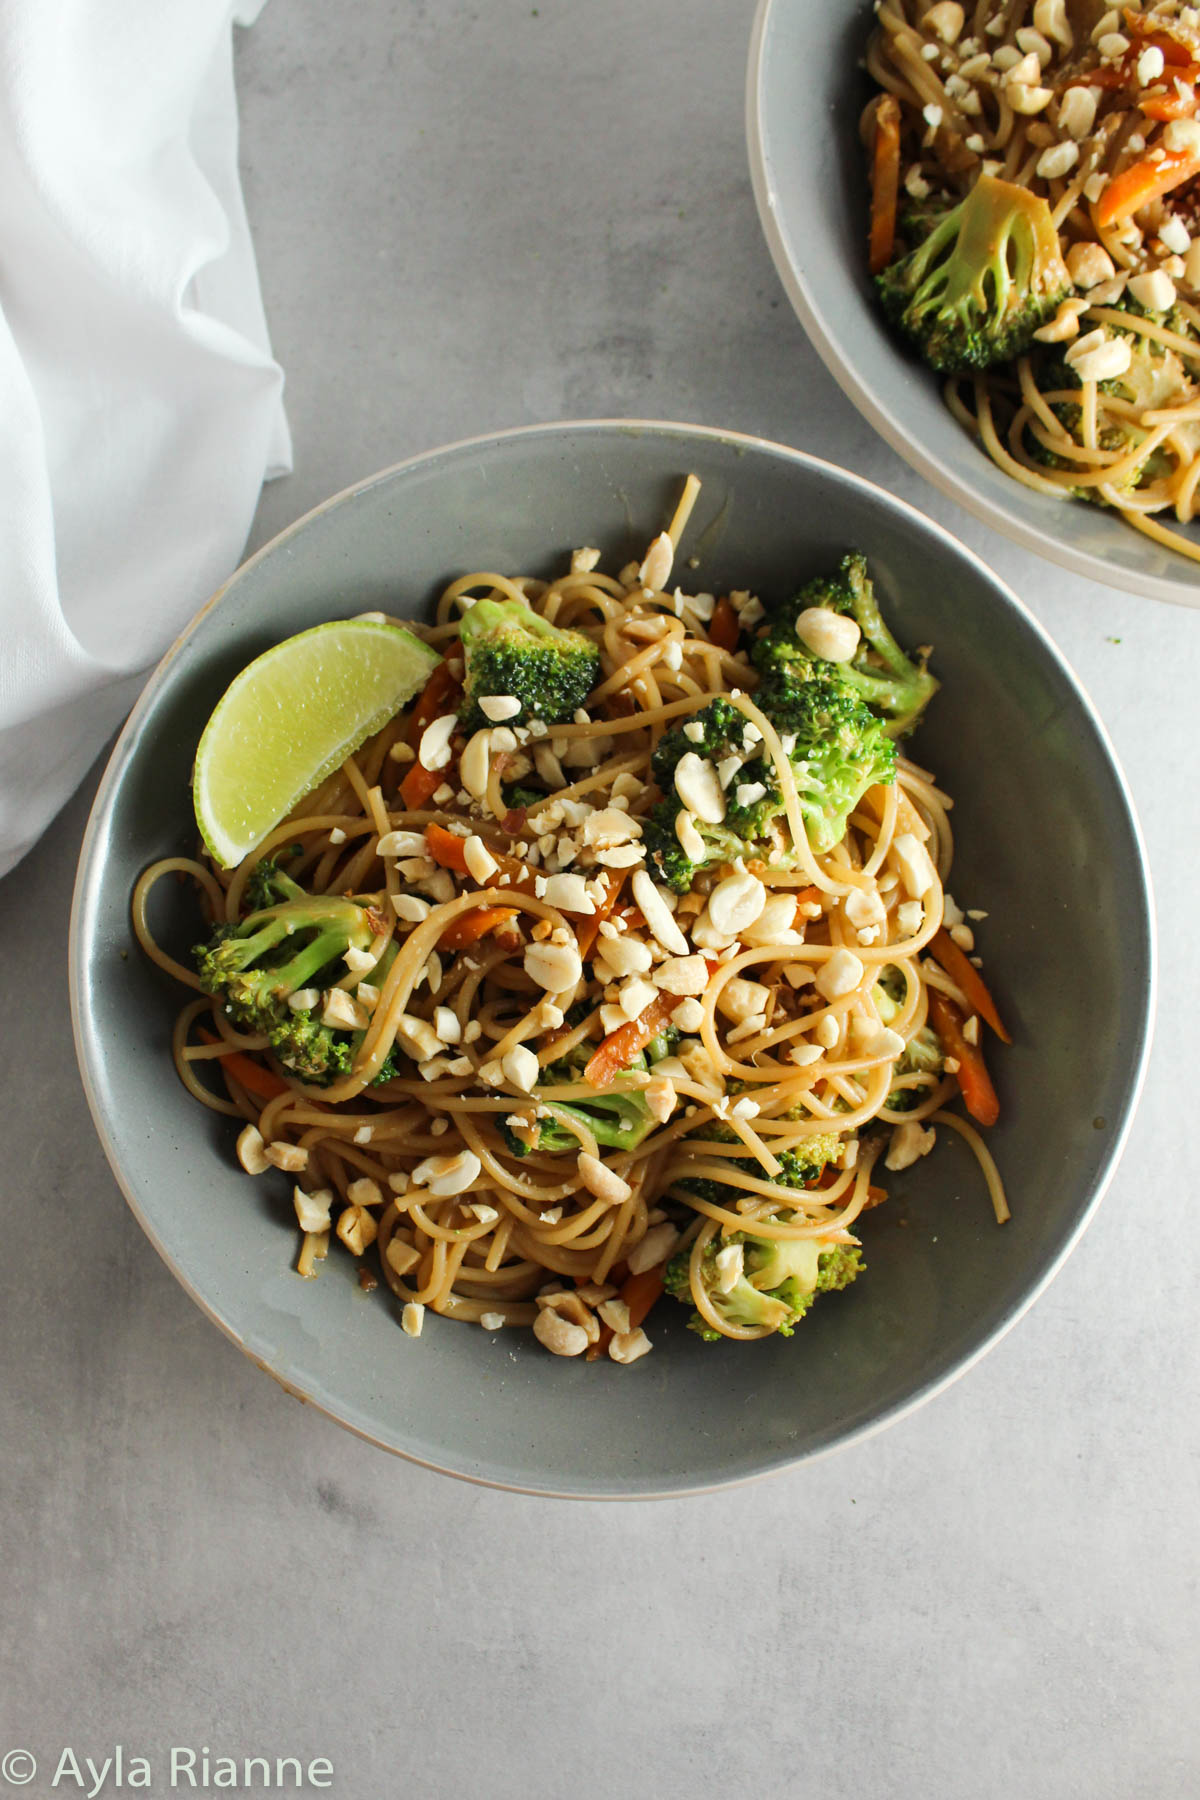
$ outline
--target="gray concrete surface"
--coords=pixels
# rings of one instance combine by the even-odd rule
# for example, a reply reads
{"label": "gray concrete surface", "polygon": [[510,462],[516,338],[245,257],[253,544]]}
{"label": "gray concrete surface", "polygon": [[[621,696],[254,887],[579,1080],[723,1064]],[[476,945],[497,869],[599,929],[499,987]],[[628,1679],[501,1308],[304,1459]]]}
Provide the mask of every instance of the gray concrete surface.
{"label": "gray concrete surface", "polygon": [[[488,428],[574,414],[637,414],[725,423],[828,454],[912,499],[985,555],[1054,633],[1097,702],[1133,784],[1157,880],[1164,983],[1150,1083],[1122,1166],[1094,1225],[1054,1285],[1010,1337],[949,1392],[879,1438],[766,1484],[685,1502],[611,1507],[544,1502],[464,1487],[389,1459],[288,1399],[203,1319],[142,1238],[101,1158],[73,1066],[62,951],[85,793],[0,895],[5,1243],[0,1275],[6,1377],[0,1397],[0,1795],[91,1791],[84,1758],[145,1757],[153,1793],[169,1791],[172,1746],[218,1756],[328,1758],[341,1800],[478,1793],[490,1800],[751,1794],[821,1800],[1179,1800],[1200,1790],[1198,1716],[1195,1102],[1183,1085],[1197,1061],[1195,698],[1200,616],[1107,591],[1040,565],[941,500],[877,441],[818,365],[779,290],[755,223],[742,139],[741,83],[750,7],[443,0],[276,0],[238,49],[247,193],[296,442],[297,472],[264,494],[255,543],[352,478],[420,448]],[[40,1773],[22,1788],[2,1756],[30,1750]],[[117,1793],[115,1764],[95,1791]]]}

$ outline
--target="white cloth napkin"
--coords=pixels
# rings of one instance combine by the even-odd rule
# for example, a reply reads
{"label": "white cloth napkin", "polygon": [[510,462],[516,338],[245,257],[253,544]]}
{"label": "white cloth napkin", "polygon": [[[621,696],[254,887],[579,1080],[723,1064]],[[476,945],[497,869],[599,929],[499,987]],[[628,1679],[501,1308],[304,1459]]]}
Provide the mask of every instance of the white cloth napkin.
{"label": "white cloth napkin", "polygon": [[237,121],[232,64],[232,25],[254,22],[261,0],[5,0],[0,27],[0,876],[18,861],[63,804],[134,697],[140,678],[239,559],[263,479],[291,467],[280,371],[272,358],[237,171]]}

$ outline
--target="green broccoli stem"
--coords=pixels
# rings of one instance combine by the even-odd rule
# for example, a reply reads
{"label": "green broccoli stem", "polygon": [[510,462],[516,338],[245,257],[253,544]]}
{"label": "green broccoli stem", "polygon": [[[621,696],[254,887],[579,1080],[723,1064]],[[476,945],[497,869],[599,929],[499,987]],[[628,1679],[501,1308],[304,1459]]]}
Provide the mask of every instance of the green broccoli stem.
{"label": "green broccoli stem", "polygon": [[[843,561],[843,571],[851,596],[852,611],[864,637],[892,674],[892,678],[876,676],[858,666],[843,665],[842,677],[868,703],[900,715],[887,729],[890,735],[898,735],[925,707],[938,685],[936,679],[911,659],[898,644],[880,611],[867,570],[866,559],[860,553],[851,553]],[[908,703],[897,707],[897,682]]]}
{"label": "green broccoli stem", "polygon": [[221,966],[231,973],[241,972],[268,954],[291,935],[292,929],[285,918],[263,914],[252,915],[245,923],[252,924],[260,917],[264,922],[248,935],[235,935],[224,937],[217,948],[217,956]]}
{"label": "green broccoli stem", "polygon": [[249,916],[234,934],[221,939],[211,957],[215,980],[221,985],[232,976],[246,973],[299,931],[316,933],[299,947],[290,959],[278,966],[258,970],[271,990],[282,995],[301,989],[322,969],[352,946],[363,950],[371,943],[374,933],[362,907],[346,898],[304,895],[301,901],[289,901]]}
{"label": "green broccoli stem", "polygon": [[[464,613],[460,622],[460,636],[465,648],[488,631],[511,628],[517,609],[513,601],[485,600],[478,600]],[[549,642],[557,642],[561,637],[561,629],[553,625],[530,607],[519,609],[519,622],[522,629]]]}
{"label": "green broccoli stem", "polygon": [[867,573],[866,558],[860,553],[850,553],[844,558],[843,571],[851,594],[854,615],[865,637],[898,679],[905,682],[912,680],[914,664],[898,644],[883,617],[875,597],[873,584]]}
{"label": "green broccoli stem", "polygon": [[316,975],[328,965],[345,954],[349,941],[345,931],[336,926],[321,933],[296,953],[292,959],[277,970],[271,971],[271,986],[280,996],[303,990]]}
{"label": "green broccoli stem", "polygon": [[314,897],[276,865],[272,870],[269,880],[271,891],[281,896],[283,902],[311,902]]}

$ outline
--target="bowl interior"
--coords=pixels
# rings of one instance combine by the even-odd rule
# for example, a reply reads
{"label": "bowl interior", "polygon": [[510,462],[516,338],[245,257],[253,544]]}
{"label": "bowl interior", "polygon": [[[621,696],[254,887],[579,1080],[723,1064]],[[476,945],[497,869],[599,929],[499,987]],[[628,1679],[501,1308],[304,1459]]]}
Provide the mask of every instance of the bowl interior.
{"label": "bowl interior", "polygon": [[747,102],[750,161],[761,221],[780,277],[814,345],[851,400],[901,456],[942,490],[992,526],[1050,559],[1103,583],[1177,602],[1200,605],[1200,565],[1143,537],[1111,512],[1038,494],[1007,476],[972,442],[942,403],[939,378],[900,348],[881,316],[866,269],[867,180],[857,120],[874,89],[860,66],[873,17],[867,0],[761,0],[750,53]]}
{"label": "bowl interior", "polygon": [[[951,1377],[1014,1318],[1070,1246],[1115,1157],[1144,1062],[1152,971],[1149,911],[1138,839],[1120,777],[1085,699],[1039,629],[976,559],[908,508],[844,473],[778,446],[675,427],[598,424],[541,428],[440,451],[376,478],[300,522],[239,572],[157,671],[125,731],[100,790],[81,864],[71,949],[78,1041],[92,1107],[114,1169],[147,1232],[189,1291],[246,1350],[286,1385],[388,1448],[474,1479],[563,1494],[627,1495],[688,1490],[743,1478],[826,1448],[885,1419]],[[1014,1220],[998,1229],[972,1158],[956,1139],[891,1182],[893,1199],[863,1223],[869,1273],[853,1289],[820,1303],[793,1340],[709,1347],[684,1330],[685,1310],[665,1302],[652,1318],[653,1353],[631,1369],[551,1359],[525,1333],[492,1336],[429,1316],[421,1341],[404,1338],[388,1292],[359,1293],[351,1259],[331,1257],[317,1282],[297,1278],[287,1178],[247,1180],[232,1158],[233,1125],[197,1107],[175,1079],[168,1042],[181,993],[134,948],[127,909],[136,875],[156,857],[192,846],[188,774],[199,731],[228,679],[267,644],[321,620],[377,607],[420,615],[447,579],[473,568],[552,573],[575,545],[597,544],[615,569],[659,530],[687,469],[704,482],[684,551],[696,557],[695,584],[784,596],[853,547],[864,549],[901,640],[932,643],[942,686],[913,750],[954,795],[959,851],[951,886],[962,904],[988,910],[980,944],[1017,1041],[992,1059],[1004,1113],[990,1141],[1012,1192]],[[182,949],[197,926],[185,892],[160,883],[158,930]]]}

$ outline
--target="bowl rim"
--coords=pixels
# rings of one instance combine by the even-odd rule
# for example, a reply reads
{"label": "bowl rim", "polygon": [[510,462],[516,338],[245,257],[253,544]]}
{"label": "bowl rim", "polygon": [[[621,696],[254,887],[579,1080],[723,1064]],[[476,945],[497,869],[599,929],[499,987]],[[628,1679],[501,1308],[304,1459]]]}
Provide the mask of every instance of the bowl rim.
{"label": "bowl rim", "polygon": [[988,497],[924,447],[902,420],[858,377],[852,361],[843,356],[821,313],[806,278],[790,256],[776,210],[776,199],[767,164],[764,94],[766,41],[774,17],[790,0],[759,0],[751,32],[745,88],[745,126],[751,181],[761,227],[778,276],[808,338],[835,381],[865,419],[894,451],[944,495],[957,502],[977,519],[1050,562],[1121,592],[1135,593],[1185,607],[1200,607],[1200,586],[1126,568],[1116,568],[1100,556],[1075,548]]}
{"label": "bowl rim", "polygon": [[[114,744],[97,789],[80,847],[69,922],[68,971],[72,1032],[82,1084],[92,1120],[115,1180],[140,1227],[179,1284],[210,1321],[278,1385],[358,1437],[412,1464],[479,1486],[548,1499],[627,1501],[682,1498],[748,1485],[868,1439],[931,1400],[967,1372],[1011,1330],[1054,1279],[1095,1214],[1120,1161],[1144,1086],[1153,1035],[1158,981],[1157,929],[1146,846],[1128,783],[1106,729],[1088,693],[1043,626],[1011,588],[976,553],[909,502],[829,460],[769,439],[721,428],[654,419],[586,418],[524,425],[459,439],[406,457],[346,486],[297,518],[240,564],[188,621],[152,671]],[[195,630],[247,573],[322,516],[382,483],[446,457],[526,438],[579,434],[664,435],[711,441],[781,458],[855,488],[883,511],[893,510],[971,565],[1032,633],[1089,722],[1106,759],[1136,853],[1136,903],[1144,926],[1147,987],[1138,1019],[1125,1106],[1089,1196],[1056,1253],[1006,1314],[967,1355],[870,1419],[818,1447],[773,1458],[753,1471],[690,1484],[604,1489],[565,1489],[491,1476],[414,1452],[352,1417],[317,1386],[285,1378],[247,1344],[238,1327],[198,1286],[175,1258],[143,1208],[133,1178],[125,1172],[116,1132],[110,1128],[92,1069],[99,1052],[87,978],[93,917],[105,883],[105,865],[97,850],[117,789],[139,751],[142,722],[168,678],[174,661]]]}

